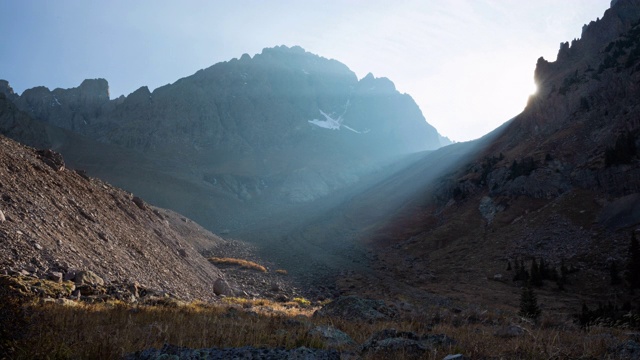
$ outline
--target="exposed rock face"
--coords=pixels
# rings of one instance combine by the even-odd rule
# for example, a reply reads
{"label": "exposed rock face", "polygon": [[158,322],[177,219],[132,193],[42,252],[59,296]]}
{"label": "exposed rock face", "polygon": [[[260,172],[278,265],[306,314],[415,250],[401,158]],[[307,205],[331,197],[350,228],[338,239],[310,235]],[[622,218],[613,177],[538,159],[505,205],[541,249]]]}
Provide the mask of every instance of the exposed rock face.
{"label": "exposed rock face", "polygon": [[109,100],[108,82],[103,79],[83,80],[79,87],[70,89],[56,89],[52,91],[45,87],[38,87],[26,90],[14,101],[19,108],[25,111],[37,119],[44,120],[48,123],[67,129],[77,131],[87,127],[90,121],[100,115],[103,106],[108,106]]}
{"label": "exposed rock face", "polygon": [[[141,150],[171,148],[214,150],[226,153],[242,150],[251,152],[269,150],[313,135],[313,130],[320,131],[329,119],[322,117],[323,112],[334,120],[342,119],[332,127],[338,133],[351,133],[349,137],[337,140],[337,144],[346,141],[356,141],[368,151],[385,148],[385,156],[438,148],[441,140],[435,129],[427,124],[416,104],[408,95],[398,93],[392,82],[385,78],[375,79],[371,73],[360,81],[344,64],[305,52],[301,47],[279,47],[265,49],[253,58],[248,56],[215,65],[174,83],[157,89],[152,94],[145,85],[125,98],[109,101],[108,85],[105,79],[85,80],[78,88],[49,90],[43,86],[27,90],[14,103],[36,119],[105,141]],[[6,94],[14,94],[5,80],[0,86]],[[363,133],[356,137],[354,130]]]}
{"label": "exposed rock face", "polygon": [[[418,107],[408,94],[399,94],[390,80],[369,75],[360,80],[345,64],[309,53],[299,47],[266,48],[252,58],[245,54],[241,58],[217,64],[151,92],[145,85],[126,97],[109,100],[108,85],[105,79],[85,80],[78,88],[50,90],[44,87],[29,89],[19,96],[15,95],[5,81],[0,88],[18,108],[42,123],[33,123],[41,135],[37,137],[30,128],[13,126],[3,133],[30,145],[60,151],[70,165],[82,166],[91,176],[99,176],[140,196],[150,203],[179,211],[213,230],[237,229],[249,224],[264,226],[264,215],[275,208],[287,210],[292,207],[322,199],[362,181],[363,177],[378,171],[390,161],[408,153],[438,148],[446,141],[425,120]],[[77,135],[120,148],[116,167],[111,156],[97,156],[84,145],[77,145]],[[74,136],[59,134],[47,124],[75,132]],[[139,181],[140,177],[153,177],[155,186],[148,186]],[[23,119],[10,119],[5,121],[20,123]],[[246,220],[242,222],[236,221],[241,214]]]}
{"label": "exposed rock face", "polygon": [[8,81],[4,80],[0,80],[0,94],[2,94],[7,98],[13,101],[14,100],[18,97],[18,95],[14,93],[14,89],[10,86]]}

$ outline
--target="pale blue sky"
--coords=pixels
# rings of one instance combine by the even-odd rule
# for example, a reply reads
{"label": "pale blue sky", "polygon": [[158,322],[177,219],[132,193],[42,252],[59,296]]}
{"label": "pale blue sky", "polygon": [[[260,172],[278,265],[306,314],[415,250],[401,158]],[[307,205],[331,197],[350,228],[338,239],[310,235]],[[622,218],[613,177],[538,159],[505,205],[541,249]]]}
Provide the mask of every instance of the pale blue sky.
{"label": "pale blue sky", "polygon": [[499,0],[367,1],[363,0],[285,1],[174,1],[0,0],[0,78],[8,80],[16,92],[40,85],[66,88],[78,86],[85,78],[107,78],[112,98],[130,93],[144,84],[152,90],[214,64],[248,53],[253,56],[264,48],[279,45],[300,45],[308,51],[343,62],[361,78],[371,71],[376,77],[389,77],[401,92],[409,93],[417,102],[428,121],[444,135],[458,141],[480,137],[521,111],[533,86],[533,72],[538,56],[554,61],[560,43],[580,36],[582,25],[601,16],[609,6],[609,0]]}

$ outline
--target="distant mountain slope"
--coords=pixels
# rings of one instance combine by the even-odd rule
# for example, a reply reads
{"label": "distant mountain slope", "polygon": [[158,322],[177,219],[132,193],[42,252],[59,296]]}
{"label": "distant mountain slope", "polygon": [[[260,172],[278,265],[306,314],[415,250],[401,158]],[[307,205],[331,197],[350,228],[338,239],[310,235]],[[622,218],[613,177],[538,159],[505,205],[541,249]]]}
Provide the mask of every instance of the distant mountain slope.
{"label": "distant mountain slope", "polygon": [[[70,163],[140,195],[154,204],[174,209],[217,231],[259,229],[273,222],[266,214],[281,213],[303,215],[299,204],[312,203],[359,184],[363,178],[381,171],[388,164],[410,153],[438,148],[447,141],[427,122],[411,97],[398,92],[390,80],[369,75],[360,80],[342,63],[311,54],[298,47],[278,46],[251,57],[247,55],[215,65],[153,91],[142,87],[128,96],[110,100],[106,79],[85,80],[78,88],[50,90],[40,87],[27,90],[20,95],[15,94],[6,81],[0,82],[0,91],[19,108],[52,132],[53,126],[71,131],[78,136],[66,136],[51,146],[62,152]],[[95,151],[91,151],[91,140],[110,145],[95,144]],[[14,139],[28,141],[16,133]]]}

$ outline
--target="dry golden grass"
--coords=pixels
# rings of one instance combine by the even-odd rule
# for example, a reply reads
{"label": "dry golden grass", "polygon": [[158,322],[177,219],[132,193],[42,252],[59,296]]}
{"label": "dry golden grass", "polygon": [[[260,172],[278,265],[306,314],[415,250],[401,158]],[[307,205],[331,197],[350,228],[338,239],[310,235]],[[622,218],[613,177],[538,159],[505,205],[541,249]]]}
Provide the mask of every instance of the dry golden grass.
{"label": "dry golden grass", "polygon": [[25,337],[15,345],[16,352],[10,358],[21,359],[117,359],[126,354],[148,348],[159,348],[166,343],[193,348],[259,346],[292,348],[302,346],[321,348],[322,342],[310,335],[303,323],[288,321],[292,316],[274,312],[269,315],[257,315],[232,307],[220,305],[191,304],[177,307],[147,306],[131,306],[120,303],[109,303],[96,305],[81,304],[72,307],[55,304],[33,304],[28,306],[30,326],[26,328]]}
{"label": "dry golden grass", "polygon": [[[390,328],[422,334],[445,334],[456,341],[454,345],[435,348],[423,357],[427,359],[441,359],[448,354],[462,353],[471,358],[528,359],[606,358],[613,343],[625,339],[624,330],[593,328],[586,332],[582,331],[566,319],[549,316],[536,325],[498,311],[465,310],[453,312],[445,308],[435,308],[422,316],[382,322],[348,321],[338,318],[315,318],[311,316],[317,308],[304,306],[296,302],[280,303],[259,299],[225,298],[225,304],[192,303],[175,306],[137,306],[118,302],[90,305],[79,303],[74,307],[34,301],[24,306],[28,326],[24,328],[24,335],[14,346],[15,351],[10,358],[21,359],[112,359],[147,348],[159,348],[165,343],[193,348],[257,346],[292,348],[302,346],[317,348],[325,348],[322,339],[309,335],[309,329],[319,325],[331,325],[345,332],[361,345],[375,332]],[[496,336],[496,331],[512,323],[524,329],[524,336],[505,338]],[[409,358],[407,354],[394,354],[397,359]],[[364,359],[376,359],[375,355],[366,355]]]}
{"label": "dry golden grass", "polygon": [[275,272],[278,274],[284,275],[288,275],[288,271],[283,269],[277,269]]}
{"label": "dry golden grass", "polygon": [[[310,317],[320,307],[312,307],[310,301],[302,298],[296,298],[289,302],[277,302],[266,299],[252,299],[233,297],[228,297],[223,299],[223,303],[240,305],[243,309],[250,309],[257,313],[267,315],[282,315],[292,317],[301,316]],[[301,302],[299,299],[306,300]]]}
{"label": "dry golden grass", "polygon": [[247,269],[254,270],[262,272],[267,272],[267,269],[263,266],[254,262],[248,260],[233,258],[228,258],[212,257],[207,259],[213,264],[217,265],[238,266]]}

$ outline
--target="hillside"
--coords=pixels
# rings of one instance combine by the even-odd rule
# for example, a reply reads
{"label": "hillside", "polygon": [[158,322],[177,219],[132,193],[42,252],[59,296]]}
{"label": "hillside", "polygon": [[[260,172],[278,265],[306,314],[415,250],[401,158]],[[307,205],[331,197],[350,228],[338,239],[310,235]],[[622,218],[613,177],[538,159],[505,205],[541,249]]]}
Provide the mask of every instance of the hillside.
{"label": "hillside", "polygon": [[2,198],[0,207],[5,219],[0,226],[2,268],[5,273],[31,275],[43,278],[73,278],[73,274],[83,271],[90,271],[98,275],[106,285],[123,285],[136,283],[150,291],[165,292],[182,299],[211,299],[213,295],[213,283],[223,276],[222,272],[208,262],[194,247],[194,243],[206,241],[209,247],[225,242],[193,224],[184,228],[179,217],[146,204],[142,200],[97,179],[88,177],[84,173],[66,169],[61,157],[54,152],[40,151],[22,146],[2,136],[0,151],[0,173]]}
{"label": "hillside", "polygon": [[[533,258],[560,273],[561,267],[570,268],[565,292],[559,291],[555,280],[546,280],[540,290],[547,309],[565,314],[578,311],[583,300],[590,304],[617,298],[619,303],[638,299],[628,296],[623,284],[611,285],[611,267],[616,266],[622,275],[627,264],[630,239],[640,223],[638,193],[640,189],[639,130],[640,96],[637,85],[640,81],[640,1],[620,0],[598,20],[584,26],[581,39],[562,44],[556,62],[539,59],[535,74],[539,89],[522,113],[483,139],[466,144],[456,144],[427,155],[414,166],[352,201],[344,210],[343,217],[350,219],[347,226],[368,229],[359,237],[375,249],[370,256],[375,272],[344,279],[343,288],[356,292],[367,291],[376,278],[386,277],[389,298],[411,296],[418,300],[433,292],[474,303],[496,303],[516,307],[522,281],[513,281],[516,272],[506,268],[522,262],[528,270]],[[382,215],[363,212],[374,204],[397,202],[398,189],[411,189],[404,201]],[[463,161],[444,170],[437,176],[424,176],[439,156],[442,162],[453,164],[458,158]],[[470,159],[451,156],[457,152],[465,152]]]}

